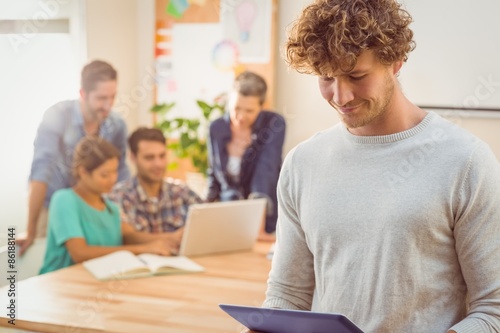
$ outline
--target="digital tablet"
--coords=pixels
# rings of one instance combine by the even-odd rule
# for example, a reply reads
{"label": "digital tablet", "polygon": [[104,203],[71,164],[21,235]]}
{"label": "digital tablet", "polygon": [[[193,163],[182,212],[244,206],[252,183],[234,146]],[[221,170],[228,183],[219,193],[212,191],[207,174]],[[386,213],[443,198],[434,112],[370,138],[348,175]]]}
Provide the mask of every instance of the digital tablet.
{"label": "digital tablet", "polygon": [[362,333],[364,332],[346,317],[340,314],[330,313],[322,313],[306,311],[266,308],[225,304],[219,304],[220,308],[246,327],[254,331],[265,333]]}

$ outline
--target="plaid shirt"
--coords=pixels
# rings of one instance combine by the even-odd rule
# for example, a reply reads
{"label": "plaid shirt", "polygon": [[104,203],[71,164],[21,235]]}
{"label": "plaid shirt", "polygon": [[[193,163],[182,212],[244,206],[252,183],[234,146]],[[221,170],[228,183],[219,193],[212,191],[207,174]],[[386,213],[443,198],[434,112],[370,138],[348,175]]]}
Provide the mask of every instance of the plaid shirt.
{"label": "plaid shirt", "polygon": [[159,197],[148,197],[146,193],[138,181],[137,177],[133,177],[125,181],[116,184],[109,198],[118,204],[121,210],[122,217],[122,221],[129,223],[138,230],[152,233],[171,232],[183,226],[185,222],[189,205],[202,202],[199,196],[179,181],[171,178],[164,179]]}

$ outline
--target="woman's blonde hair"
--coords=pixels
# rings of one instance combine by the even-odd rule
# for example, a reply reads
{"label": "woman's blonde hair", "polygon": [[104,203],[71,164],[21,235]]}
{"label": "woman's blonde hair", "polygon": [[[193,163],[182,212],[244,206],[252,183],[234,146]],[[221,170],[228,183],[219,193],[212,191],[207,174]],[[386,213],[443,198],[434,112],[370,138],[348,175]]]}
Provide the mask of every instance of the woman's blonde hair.
{"label": "woman's blonde hair", "polygon": [[301,16],[291,27],[288,40],[285,45],[286,59],[291,67],[303,73],[315,74],[321,76],[338,72],[350,72],[356,64],[357,58],[363,50],[373,50],[378,60],[382,63],[388,65],[400,60],[406,61],[409,53],[415,48],[412,30],[408,27],[412,20],[410,14],[402,8],[400,4],[393,0],[318,0],[304,9]]}
{"label": "woman's blonde hair", "polygon": [[251,96],[258,97],[261,105],[265,102],[267,89],[267,84],[263,77],[253,72],[248,71],[244,71],[235,78],[234,85],[234,90],[243,96]]}

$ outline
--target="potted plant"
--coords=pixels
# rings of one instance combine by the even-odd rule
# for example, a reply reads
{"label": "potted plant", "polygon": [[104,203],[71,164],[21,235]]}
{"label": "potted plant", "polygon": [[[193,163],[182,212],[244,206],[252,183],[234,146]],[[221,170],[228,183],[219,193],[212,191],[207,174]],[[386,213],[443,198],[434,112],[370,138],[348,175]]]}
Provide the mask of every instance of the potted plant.
{"label": "potted plant", "polygon": [[[201,111],[201,117],[197,118],[187,118],[177,117],[169,119],[168,116],[169,111],[175,106],[175,103],[163,104],[156,104],[149,110],[157,115],[157,119],[155,126],[163,132],[168,141],[167,148],[173,152],[175,156],[181,159],[188,158],[196,170],[204,176],[206,176],[208,167],[207,139],[209,122],[216,117],[222,115],[224,111],[224,107],[216,102],[211,105],[201,100],[196,101]],[[168,164],[170,170],[178,168],[178,162],[174,161]]]}

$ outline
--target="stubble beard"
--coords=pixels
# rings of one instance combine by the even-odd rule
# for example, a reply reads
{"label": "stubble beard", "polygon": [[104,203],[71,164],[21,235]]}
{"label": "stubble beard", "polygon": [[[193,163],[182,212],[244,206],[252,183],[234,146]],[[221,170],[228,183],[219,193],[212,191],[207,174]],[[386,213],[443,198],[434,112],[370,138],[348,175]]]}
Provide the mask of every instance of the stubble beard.
{"label": "stubble beard", "polygon": [[384,116],[386,113],[394,92],[394,84],[389,75],[387,75],[384,84],[383,95],[382,99],[378,100],[373,103],[368,100],[365,101],[361,107],[362,108],[367,108],[366,111],[362,110],[362,112],[354,114],[355,115],[344,114],[338,111],[342,122],[346,125],[347,128],[358,128],[363,127]]}
{"label": "stubble beard", "polygon": [[161,183],[165,177],[166,175],[165,171],[160,179],[155,179],[152,177],[150,177],[148,173],[142,172],[141,173],[138,169],[138,178],[145,183],[150,184],[154,184]]}

